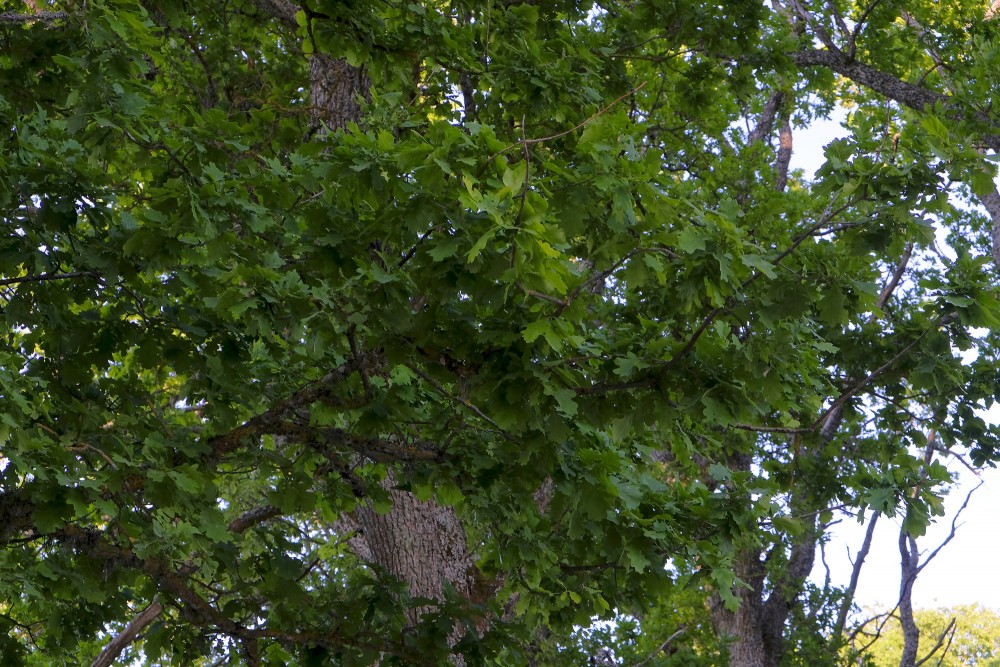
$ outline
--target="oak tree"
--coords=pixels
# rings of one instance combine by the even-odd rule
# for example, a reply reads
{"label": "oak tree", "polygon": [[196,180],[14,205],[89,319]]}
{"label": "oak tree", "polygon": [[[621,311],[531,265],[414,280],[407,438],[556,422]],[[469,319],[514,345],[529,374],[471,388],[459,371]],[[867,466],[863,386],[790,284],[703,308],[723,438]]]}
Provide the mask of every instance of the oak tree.
{"label": "oak tree", "polygon": [[[994,181],[1000,122],[993,108],[1000,37],[991,9],[979,2],[800,0],[474,1],[94,0],[1,4],[0,318],[0,650],[5,664],[55,664],[64,659],[186,664],[565,664],[632,659],[638,664],[774,665],[837,659],[852,593],[805,583],[829,523],[837,515],[899,514],[914,537],[939,513],[948,472],[927,449],[985,464],[1000,456],[1000,433],[980,416],[999,397],[997,354],[1000,199]],[[815,175],[790,168],[796,138],[839,106],[848,110],[844,137],[829,143]]]}

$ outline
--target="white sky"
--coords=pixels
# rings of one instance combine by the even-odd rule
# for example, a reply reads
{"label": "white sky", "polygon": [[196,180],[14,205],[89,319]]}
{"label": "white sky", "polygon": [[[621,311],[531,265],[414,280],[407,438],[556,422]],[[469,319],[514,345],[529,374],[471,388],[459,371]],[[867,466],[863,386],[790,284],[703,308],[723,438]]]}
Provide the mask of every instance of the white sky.
{"label": "white sky", "polygon": [[[960,518],[955,536],[926,567],[918,578],[913,590],[913,602],[916,607],[934,608],[976,603],[986,607],[1000,608],[1000,575],[997,562],[1000,555],[1000,533],[997,529],[1000,510],[1000,469],[988,469],[978,478],[958,462],[949,462],[949,469],[959,474],[958,481],[945,500],[946,516],[939,518],[918,541],[923,559],[943,542],[951,530],[952,520],[968,493],[982,480],[982,485],[972,496]],[[871,550],[863,567],[855,600],[860,606],[882,610],[891,609],[898,601],[900,581],[900,557],[898,546],[900,518],[879,517]],[[841,111],[833,120],[816,122],[809,129],[799,129],[795,134],[791,168],[804,170],[809,177],[824,161],[823,147],[835,138],[847,135],[841,124],[845,116]],[[825,549],[833,585],[846,585],[850,577],[853,560],[863,541],[866,526],[848,519],[833,528],[831,541]],[[818,559],[811,578],[821,583],[826,575],[823,563]],[[1000,421],[1000,409],[991,410],[992,421]]]}

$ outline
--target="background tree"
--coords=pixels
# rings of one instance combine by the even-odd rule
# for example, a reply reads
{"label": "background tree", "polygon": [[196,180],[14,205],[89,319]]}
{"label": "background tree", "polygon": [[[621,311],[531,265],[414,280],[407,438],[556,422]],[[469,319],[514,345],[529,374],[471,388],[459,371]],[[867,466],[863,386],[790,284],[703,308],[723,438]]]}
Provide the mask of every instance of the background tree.
{"label": "background tree", "polygon": [[[939,664],[946,667],[997,665],[1000,654],[1000,618],[996,611],[976,605],[967,605],[950,608],[918,610],[913,614],[925,640],[920,658],[937,648],[925,664]],[[903,650],[903,633],[897,616],[893,614],[881,628],[878,639],[868,653],[873,664],[882,667],[899,665]],[[874,623],[870,623],[866,630],[874,632]]]}
{"label": "background tree", "polygon": [[[838,655],[848,594],[803,583],[834,513],[903,513],[905,530],[916,537],[939,510],[948,470],[922,457],[933,431],[933,448],[984,463],[997,456],[998,434],[977,413],[998,398],[996,275],[989,250],[998,224],[966,205],[976,200],[995,213],[994,27],[979,4],[741,2],[353,2],[100,0],[71,6],[3,4],[0,113],[7,122],[0,166],[2,330],[0,374],[0,610],[6,663],[47,663],[86,652],[107,665],[123,650],[136,660],[262,664],[552,664],[580,659],[767,666]],[[852,105],[848,136],[826,147],[826,165],[811,179],[788,170],[794,132],[839,102]],[[935,229],[948,236],[955,259],[935,253]]]}

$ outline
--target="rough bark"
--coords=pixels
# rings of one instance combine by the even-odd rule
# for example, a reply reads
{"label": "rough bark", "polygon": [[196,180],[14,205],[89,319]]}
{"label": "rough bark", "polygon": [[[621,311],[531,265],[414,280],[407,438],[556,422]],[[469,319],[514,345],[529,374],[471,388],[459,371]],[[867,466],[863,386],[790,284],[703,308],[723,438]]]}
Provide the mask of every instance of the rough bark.
{"label": "rough bark", "polygon": [[[361,506],[351,517],[358,533],[348,542],[356,554],[364,560],[378,565],[398,580],[406,583],[410,596],[434,600],[443,600],[445,582],[449,582],[457,593],[467,599],[475,598],[478,579],[474,560],[469,551],[463,527],[452,508],[440,505],[432,500],[424,502],[419,500],[411,493],[393,488],[394,480],[392,475],[384,482],[393,505],[391,511],[381,515],[369,504]],[[409,609],[409,621],[416,624],[422,614],[430,610],[428,606]]]}
{"label": "rough bark", "polygon": [[789,168],[792,155],[793,145],[793,138],[792,131],[787,114],[783,119],[782,124],[779,130],[779,146],[777,155],[775,168],[776,174],[776,189],[783,192],[787,185]]}
{"label": "rough bark", "polygon": [[317,128],[325,125],[331,132],[345,128],[349,123],[359,121],[361,114],[359,99],[368,97],[371,83],[363,67],[354,67],[342,59],[333,58],[321,53],[314,53],[310,60],[310,77],[313,126]]}
{"label": "rough bark", "polygon": [[919,644],[920,631],[914,620],[912,604],[912,591],[919,569],[919,552],[915,539],[902,529],[899,535],[899,550],[901,558],[901,580],[900,595],[898,607],[901,627],[904,639],[903,649],[900,659],[900,667],[913,667],[916,661]]}
{"label": "rough bark", "polygon": [[761,595],[765,576],[765,568],[757,552],[748,550],[738,556],[734,565],[735,572],[749,588],[741,588],[735,593],[740,605],[736,610],[725,609],[719,596],[714,597],[711,604],[711,619],[716,633],[727,646],[730,667],[763,667],[768,664],[763,633],[763,620]]}
{"label": "rough bark", "polygon": [[996,189],[979,196],[979,200],[986,210],[990,217],[992,222],[992,254],[995,264],[1000,268],[1000,195]]}

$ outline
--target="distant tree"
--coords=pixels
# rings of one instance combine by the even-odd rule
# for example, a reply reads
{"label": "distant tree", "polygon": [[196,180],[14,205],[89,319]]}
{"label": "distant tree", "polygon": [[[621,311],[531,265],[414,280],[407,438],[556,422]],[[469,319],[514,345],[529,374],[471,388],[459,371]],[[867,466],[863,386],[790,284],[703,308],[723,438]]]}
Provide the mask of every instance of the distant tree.
{"label": "distant tree", "polygon": [[[921,633],[922,640],[920,659],[928,658],[922,664],[946,667],[995,667],[1000,664],[1000,612],[977,605],[965,605],[947,608],[916,610],[914,616]],[[880,618],[866,624],[866,632],[874,636],[879,625],[878,638],[866,653],[877,667],[898,667],[903,650],[903,633],[897,616],[893,613],[883,625]]]}

